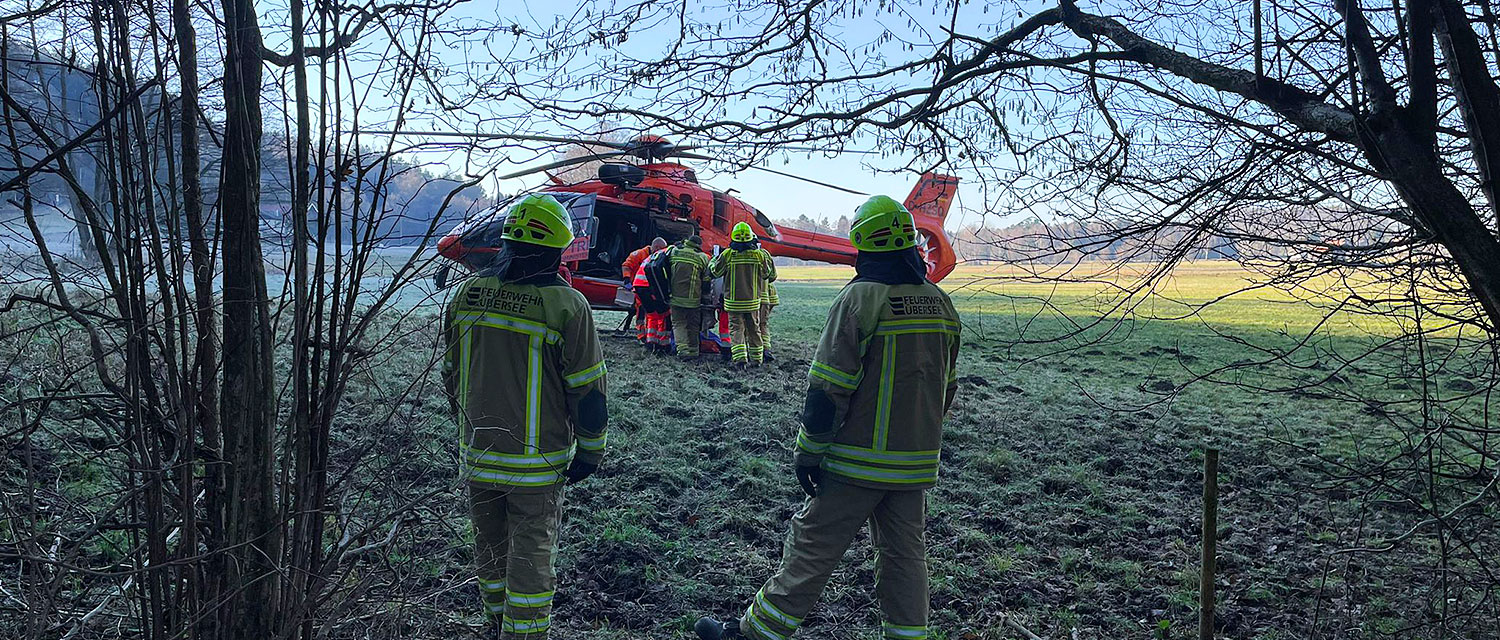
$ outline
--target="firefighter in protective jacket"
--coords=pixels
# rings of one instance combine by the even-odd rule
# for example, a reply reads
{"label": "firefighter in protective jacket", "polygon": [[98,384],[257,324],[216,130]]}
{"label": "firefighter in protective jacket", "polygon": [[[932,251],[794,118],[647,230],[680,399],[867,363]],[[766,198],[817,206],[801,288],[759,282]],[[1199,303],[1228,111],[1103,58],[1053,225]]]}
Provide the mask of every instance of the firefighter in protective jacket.
{"label": "firefighter in protective jacket", "polygon": [[765,362],[773,362],[774,358],[771,351],[771,345],[769,331],[769,318],[771,313],[779,303],[779,296],[774,282],[767,281],[764,288],[758,321],[762,346],[764,353]]}
{"label": "firefighter in protective jacket", "polygon": [[883,637],[889,640],[922,640],[928,637],[928,580],[924,540],[925,490],[936,484],[943,417],[954,399],[960,324],[949,296],[925,278],[925,265],[913,246],[916,239],[911,213],[890,197],[875,196],[859,208],[849,236],[857,249],[856,276],[835,299],[809,370],[809,387],[795,446],[795,474],[809,498],[801,512],[793,518],[780,570],[763,585],[740,618],[723,624],[711,618],[700,619],[695,630],[703,639],[738,638],[785,640],[801,625],[857,532],[868,522],[876,552],[876,594],[883,617]]}
{"label": "firefighter in protective jacket", "polygon": [[670,253],[671,277],[670,312],[677,357],[684,359],[696,359],[699,354],[699,337],[702,321],[701,302],[703,295],[703,284],[708,271],[709,257],[701,251],[701,239],[694,234],[672,248]]}
{"label": "firefighter in protective jacket", "polygon": [[531,196],[514,205],[503,225],[503,249],[493,263],[457,288],[445,318],[444,384],[459,419],[462,475],[468,486],[475,537],[478,581],[485,610],[502,638],[545,639],[549,627],[555,580],[553,563],[562,510],[563,487],[589,476],[601,462],[606,440],[605,366],[588,302],[558,276],[561,252],[573,239],[566,211],[551,196]]}
{"label": "firefighter in protective jacket", "polygon": [[733,362],[761,364],[764,352],[759,325],[763,291],[766,283],[776,280],[774,264],[769,254],[755,245],[756,236],[747,223],[741,222],[732,227],[730,247],[715,257],[710,264],[711,274],[725,277],[724,308],[729,313]]}

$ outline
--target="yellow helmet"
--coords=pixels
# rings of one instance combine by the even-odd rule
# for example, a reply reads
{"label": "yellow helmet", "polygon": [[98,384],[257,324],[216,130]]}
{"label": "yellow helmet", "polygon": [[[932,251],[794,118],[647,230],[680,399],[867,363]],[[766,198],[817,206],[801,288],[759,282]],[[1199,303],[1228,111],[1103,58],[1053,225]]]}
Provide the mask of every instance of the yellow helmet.
{"label": "yellow helmet", "polygon": [[552,196],[534,194],[526,197],[511,207],[503,226],[501,237],[509,240],[559,249],[567,247],[574,239],[568,214],[563,206]]}
{"label": "yellow helmet", "polygon": [[735,242],[750,242],[755,240],[756,236],[750,226],[745,222],[739,222],[732,228],[731,235],[731,240]]}
{"label": "yellow helmet", "polygon": [[878,195],[872,197],[858,208],[849,235],[851,243],[857,250],[872,252],[890,252],[909,248],[915,246],[916,236],[913,217],[904,206],[888,196]]}

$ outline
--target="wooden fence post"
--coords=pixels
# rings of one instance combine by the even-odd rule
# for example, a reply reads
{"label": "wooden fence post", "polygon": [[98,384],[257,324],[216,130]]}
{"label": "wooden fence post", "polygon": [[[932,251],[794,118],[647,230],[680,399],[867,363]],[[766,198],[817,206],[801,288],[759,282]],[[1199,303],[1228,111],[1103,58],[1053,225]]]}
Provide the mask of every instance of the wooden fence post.
{"label": "wooden fence post", "polygon": [[1202,545],[1200,585],[1199,640],[1214,640],[1214,631],[1218,490],[1217,476],[1218,470],[1219,450],[1215,448],[1208,448],[1205,454],[1203,488]]}

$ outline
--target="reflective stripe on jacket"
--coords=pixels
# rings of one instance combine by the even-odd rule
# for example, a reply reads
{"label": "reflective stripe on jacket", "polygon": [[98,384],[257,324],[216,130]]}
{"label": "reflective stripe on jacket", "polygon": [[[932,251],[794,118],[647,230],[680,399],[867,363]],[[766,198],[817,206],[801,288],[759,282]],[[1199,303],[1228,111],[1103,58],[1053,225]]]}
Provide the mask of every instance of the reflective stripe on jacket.
{"label": "reflective stripe on jacket", "polygon": [[867,281],[849,283],[834,301],[809,370],[809,398],[796,444],[798,464],[820,463],[823,469],[855,484],[880,488],[926,488],[935,484],[938,473],[943,418],[956,392],[956,368],[960,331],[959,317],[946,293],[931,283],[891,285]]}
{"label": "reflective stripe on jacket", "polygon": [[699,308],[702,296],[702,284],[709,260],[708,256],[695,247],[681,245],[671,249],[670,259],[672,279],[670,305],[678,307]]}
{"label": "reflective stripe on jacket", "polygon": [[774,282],[767,282],[762,295],[762,301],[763,305],[775,306],[779,304],[779,297]]}
{"label": "reflective stripe on jacket", "polygon": [[726,286],[723,306],[728,312],[746,312],[757,311],[761,305],[761,297],[766,282],[775,280],[776,276],[774,266],[770,255],[761,248],[745,250],[727,249],[716,256],[710,264],[710,272],[716,276],[725,276]]}
{"label": "reflective stripe on jacket", "polygon": [[472,485],[540,489],[562,482],[562,474],[575,455],[598,462],[606,445],[606,421],[604,414],[605,364],[587,299],[559,278],[551,285],[505,283],[493,276],[471,278],[458,288],[449,304],[444,330],[446,346],[443,368],[445,386],[459,414],[463,478]]}

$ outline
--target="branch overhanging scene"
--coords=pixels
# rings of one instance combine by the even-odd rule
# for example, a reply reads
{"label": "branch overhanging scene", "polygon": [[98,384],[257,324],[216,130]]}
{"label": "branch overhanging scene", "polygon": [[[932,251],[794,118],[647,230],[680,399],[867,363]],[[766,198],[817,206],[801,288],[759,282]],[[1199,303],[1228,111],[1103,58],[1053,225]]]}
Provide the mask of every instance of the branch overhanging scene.
{"label": "branch overhanging scene", "polygon": [[1474,0],[1079,0],[404,2],[0,0],[0,581],[0,637],[24,639],[655,639],[1492,639],[1500,636],[1500,430],[1492,416],[1500,372],[1500,23],[1492,3]]}

